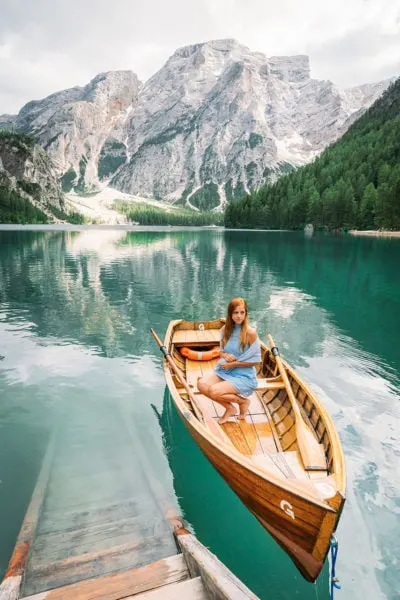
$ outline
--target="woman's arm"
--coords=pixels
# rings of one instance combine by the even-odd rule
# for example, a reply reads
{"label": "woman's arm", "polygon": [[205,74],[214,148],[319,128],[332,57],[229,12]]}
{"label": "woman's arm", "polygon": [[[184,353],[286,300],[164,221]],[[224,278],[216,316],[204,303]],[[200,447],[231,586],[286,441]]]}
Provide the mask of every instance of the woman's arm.
{"label": "woman's arm", "polygon": [[229,370],[230,369],[238,367],[255,367],[260,363],[256,363],[252,362],[253,363],[245,362],[241,362],[234,360],[233,360],[220,365],[221,368]]}
{"label": "woman's arm", "polygon": [[[240,367],[254,367],[261,363],[257,362],[250,362],[237,360],[234,356],[234,360],[230,361],[220,367],[228,370],[233,368]],[[250,346],[258,339],[257,333],[255,329],[249,327],[247,335],[247,341]],[[244,352],[243,356],[246,354]]]}
{"label": "woman's arm", "polygon": [[257,333],[255,329],[251,327],[249,327],[247,333],[247,340],[249,345],[253,344],[257,339],[258,337]]}

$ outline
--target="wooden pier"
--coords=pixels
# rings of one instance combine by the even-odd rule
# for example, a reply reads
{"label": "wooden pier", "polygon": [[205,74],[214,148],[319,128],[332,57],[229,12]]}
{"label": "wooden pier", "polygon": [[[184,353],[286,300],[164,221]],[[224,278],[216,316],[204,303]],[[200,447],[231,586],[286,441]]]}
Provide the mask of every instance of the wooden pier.
{"label": "wooden pier", "polygon": [[[152,473],[146,457],[134,434],[126,424],[113,439],[111,447],[107,424],[102,428],[97,418],[95,431],[89,436],[85,432],[85,424],[70,429],[66,426],[50,439],[40,473],[5,576],[0,586],[0,600],[116,600],[120,599],[151,600],[184,598],[188,600],[254,599],[258,598],[190,533],[184,528]],[[127,456],[127,447],[133,448]]]}

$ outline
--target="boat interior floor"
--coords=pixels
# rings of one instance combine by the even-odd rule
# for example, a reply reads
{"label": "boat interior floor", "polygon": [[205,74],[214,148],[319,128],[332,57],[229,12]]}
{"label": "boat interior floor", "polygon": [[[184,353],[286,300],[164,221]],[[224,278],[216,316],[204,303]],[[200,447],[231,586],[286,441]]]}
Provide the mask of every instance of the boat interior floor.
{"label": "boat interior floor", "polygon": [[[277,476],[292,479],[322,479],[328,475],[327,471],[314,473],[305,470],[298,449],[295,434],[295,428],[285,422],[285,416],[281,416],[282,404],[279,399],[286,391],[279,389],[257,390],[251,394],[248,414],[244,420],[232,417],[224,424],[218,425],[218,419],[224,414],[225,410],[223,406],[197,391],[197,378],[210,374],[217,364],[217,359],[202,362],[185,359],[185,369],[187,382],[196,395],[196,399],[204,414],[223,430],[237,450],[243,454],[250,457],[256,462],[274,472]],[[284,431],[286,447],[285,452],[282,447],[280,432]]]}

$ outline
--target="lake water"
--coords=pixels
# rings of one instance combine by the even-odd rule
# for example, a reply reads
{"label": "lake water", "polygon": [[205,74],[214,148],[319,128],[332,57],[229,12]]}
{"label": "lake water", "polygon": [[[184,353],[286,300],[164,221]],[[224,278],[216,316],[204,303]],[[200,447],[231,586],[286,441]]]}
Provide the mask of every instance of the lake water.
{"label": "lake water", "polygon": [[[344,446],[348,476],[348,497],[337,534],[339,545],[337,572],[343,588],[334,595],[339,600],[400,599],[400,401],[400,240],[320,235],[305,237],[303,233],[156,229],[87,229],[62,231],[49,229],[42,231],[0,231],[0,575],[4,572],[36,480],[51,431],[58,428],[85,442],[93,461],[112,465],[121,458],[121,475],[112,480],[104,467],[105,479],[80,493],[102,494],[100,490],[130,486],[146,505],[148,496],[162,490],[163,502],[180,511],[202,541],[261,598],[271,600],[328,600],[328,563],[315,586],[304,581],[289,559],[239,501],[195,446],[177,415],[165,386],[159,351],[149,332],[151,326],[163,337],[170,319],[207,320],[224,314],[230,297],[240,295],[249,300],[250,318],[263,340],[270,331],[284,356],[320,396],[333,418]],[[66,493],[80,462],[80,453],[65,445],[65,460],[70,461],[70,479],[57,485],[60,498]],[[92,466],[102,472],[101,463]],[[152,481],[143,480],[143,471]]]}

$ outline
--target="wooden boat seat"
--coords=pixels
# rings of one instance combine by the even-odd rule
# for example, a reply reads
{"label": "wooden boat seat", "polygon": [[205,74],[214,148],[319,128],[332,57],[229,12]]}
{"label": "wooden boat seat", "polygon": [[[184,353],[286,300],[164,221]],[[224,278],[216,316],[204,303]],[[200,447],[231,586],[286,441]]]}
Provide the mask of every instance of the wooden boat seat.
{"label": "wooden boat seat", "polygon": [[[258,381],[257,390],[274,390],[283,389],[286,387],[282,381],[275,381],[274,379],[264,378],[259,378]],[[189,384],[192,392],[195,394],[199,394],[201,393],[198,389],[196,385],[192,384]]]}
{"label": "wooden boat seat", "polygon": [[201,331],[199,330],[179,330],[174,332],[172,340],[172,344],[178,347],[190,345],[190,346],[209,345],[219,345],[220,341],[220,330],[215,329]]}
{"label": "wooden boat seat", "polygon": [[283,381],[278,381],[274,379],[276,378],[259,378],[258,381],[257,390],[271,390],[284,389],[285,387]]}

